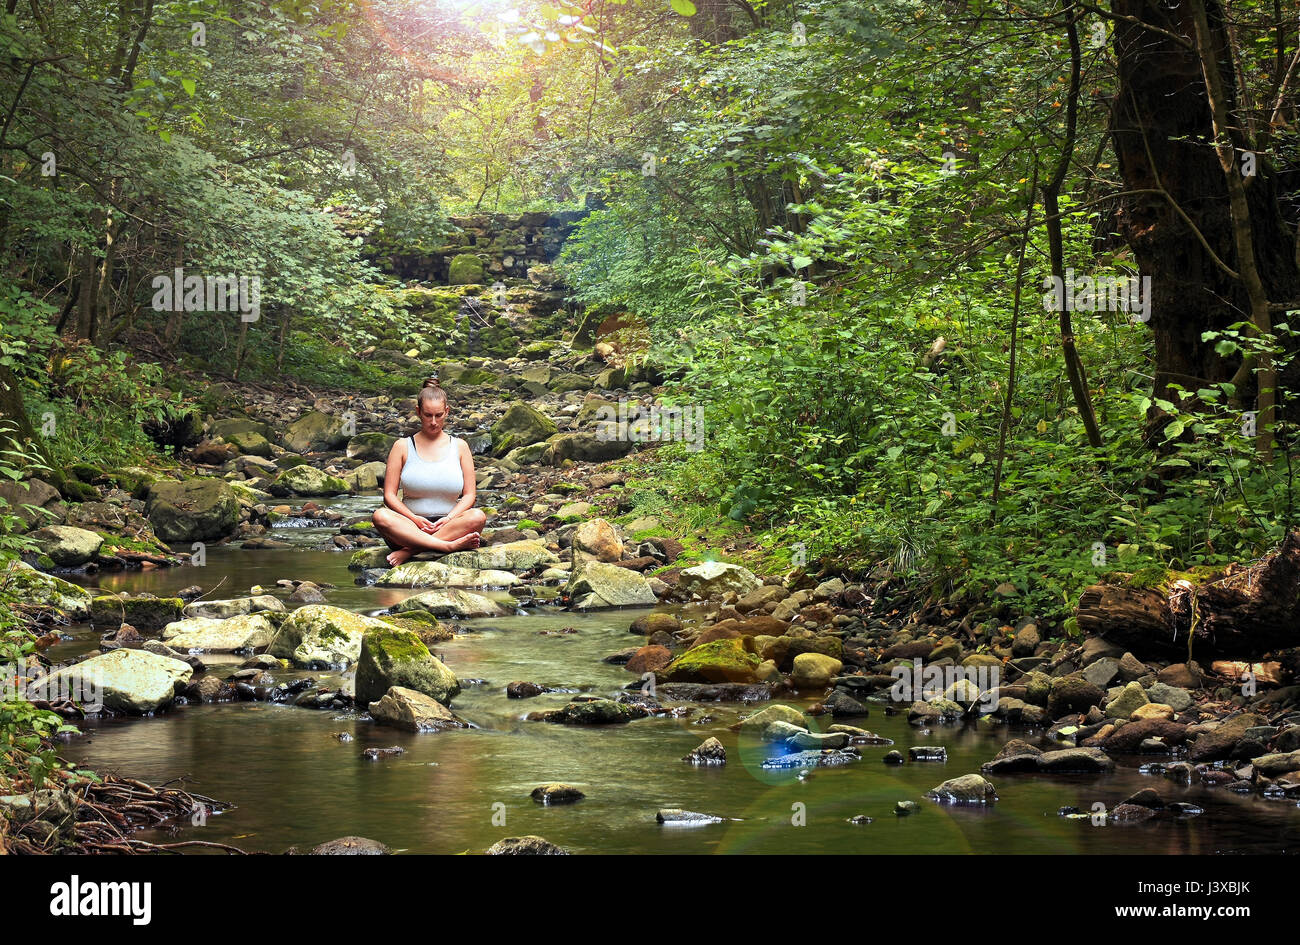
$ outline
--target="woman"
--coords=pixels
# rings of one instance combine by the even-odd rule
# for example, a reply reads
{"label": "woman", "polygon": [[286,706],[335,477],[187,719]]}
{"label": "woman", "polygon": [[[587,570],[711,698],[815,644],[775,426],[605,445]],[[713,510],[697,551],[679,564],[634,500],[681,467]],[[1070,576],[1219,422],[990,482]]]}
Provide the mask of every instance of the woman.
{"label": "woman", "polygon": [[[373,524],[392,550],[386,559],[394,567],[425,551],[447,552],[478,547],[486,518],[480,510],[473,507],[476,497],[476,476],[469,444],[444,432],[449,410],[445,392],[433,378],[426,381],[416,403],[422,429],[416,434],[396,441],[389,454],[384,485],[384,505],[373,513]],[[397,498],[400,484],[402,499]]]}

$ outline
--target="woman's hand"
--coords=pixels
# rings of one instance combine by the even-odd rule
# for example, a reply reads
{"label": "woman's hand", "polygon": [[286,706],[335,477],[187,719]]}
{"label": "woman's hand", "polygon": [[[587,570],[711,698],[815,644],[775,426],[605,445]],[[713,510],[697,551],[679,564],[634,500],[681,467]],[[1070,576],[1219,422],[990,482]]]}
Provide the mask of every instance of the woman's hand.
{"label": "woman's hand", "polygon": [[444,516],[433,522],[431,527],[429,530],[431,533],[436,531],[449,520],[449,516]]}
{"label": "woman's hand", "polygon": [[442,519],[436,525],[428,519],[422,516],[412,516],[413,523],[422,531],[432,534],[435,530],[437,525],[441,525]]}

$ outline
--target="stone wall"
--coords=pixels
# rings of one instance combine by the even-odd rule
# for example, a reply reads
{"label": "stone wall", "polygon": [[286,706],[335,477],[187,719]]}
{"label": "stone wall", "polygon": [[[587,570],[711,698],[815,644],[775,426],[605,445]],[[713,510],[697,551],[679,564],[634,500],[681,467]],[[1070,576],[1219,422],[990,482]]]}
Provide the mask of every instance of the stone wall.
{"label": "stone wall", "polygon": [[[439,285],[462,284],[488,284],[498,280],[527,279],[530,268],[548,266],[557,258],[564,242],[587,211],[576,210],[554,213],[538,212],[519,215],[487,214],[450,218],[459,231],[448,235],[439,249],[427,254],[385,254],[374,257],[375,263],[403,280],[424,282]],[[540,270],[532,281],[541,281]]]}

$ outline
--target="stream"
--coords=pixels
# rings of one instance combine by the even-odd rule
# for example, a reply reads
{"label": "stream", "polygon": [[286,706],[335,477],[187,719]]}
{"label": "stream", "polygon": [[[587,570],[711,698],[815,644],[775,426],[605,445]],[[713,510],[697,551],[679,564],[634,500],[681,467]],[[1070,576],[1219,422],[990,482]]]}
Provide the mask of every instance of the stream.
{"label": "stream", "polygon": [[[536,834],[575,853],[1260,853],[1294,851],[1300,838],[1300,808],[1293,800],[1268,800],[1142,774],[1136,757],[1116,756],[1117,770],[1107,775],[994,775],[1000,801],[979,807],[944,807],[923,798],[924,792],[948,778],[976,771],[1021,729],[936,726],[928,735],[874,704],[868,719],[850,721],[896,742],[894,746],[861,746],[861,762],[807,772],[762,770],[763,746],[745,744],[727,727],[766,704],[704,703],[682,718],[650,718],[602,728],[523,721],[528,712],[562,707],[574,692],[609,695],[635,679],[626,669],[601,658],[638,642],[627,626],[648,609],[578,614],[530,603],[527,615],[458,621],[463,634],[433,650],[461,678],[463,691],[451,708],[477,728],[419,735],[374,725],[361,712],[329,712],[258,702],[183,705],[151,718],[87,720],[62,753],[79,764],[157,783],[185,777],[185,788],[235,805],[198,826],[140,832],[146,840],[205,839],[275,853],[348,835],[368,836],[404,853],[478,853],[505,837]],[[294,548],[270,550],[208,547],[206,566],[83,575],[79,583],[109,591],[168,595],[197,582],[209,598],[237,597],[285,578],[335,584],[327,603],[372,614],[417,591],[358,585],[346,553],[315,550],[337,530],[332,526],[275,529]],[[1104,827],[1058,815],[1061,807],[1113,806],[1144,786],[1205,809],[1201,816]],[[546,807],[529,799],[533,787],[555,781],[577,786],[587,797],[576,804]],[[904,752],[912,745],[944,745],[948,761],[887,766],[880,759],[892,747]],[[721,768],[696,767],[679,760],[710,735],[725,745],[729,762]],[[70,627],[71,638],[46,652],[56,662],[95,648],[99,637],[87,624]],[[658,825],[656,811],[677,807],[723,817],[724,822],[692,827]],[[507,699],[504,687],[515,679],[570,689],[521,700]],[[353,516],[376,508],[379,496],[319,500],[317,504]],[[233,671],[243,657],[203,655],[211,673]],[[336,686],[338,674],[286,670],[272,674],[278,682],[307,675]],[[361,757],[366,747],[405,747],[403,755],[371,762]],[[914,816],[895,816],[896,801],[911,799],[922,805]],[[806,709],[818,698],[776,700]],[[813,730],[824,730],[831,718],[810,718]],[[874,819],[869,825],[847,822],[861,813]],[[577,633],[542,635],[564,627]]]}

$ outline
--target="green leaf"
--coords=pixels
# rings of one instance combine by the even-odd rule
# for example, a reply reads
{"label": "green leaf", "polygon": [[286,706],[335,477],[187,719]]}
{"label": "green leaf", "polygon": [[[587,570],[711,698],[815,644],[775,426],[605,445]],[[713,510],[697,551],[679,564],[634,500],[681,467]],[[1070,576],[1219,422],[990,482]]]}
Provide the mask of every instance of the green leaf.
{"label": "green leaf", "polygon": [[183,78],[181,84],[186,93],[191,97],[195,96],[196,88],[196,84],[193,79]]}
{"label": "green leaf", "polygon": [[670,0],[671,8],[680,15],[686,17],[690,17],[695,15],[697,11],[695,5],[689,0]]}

